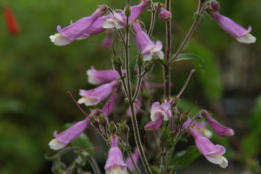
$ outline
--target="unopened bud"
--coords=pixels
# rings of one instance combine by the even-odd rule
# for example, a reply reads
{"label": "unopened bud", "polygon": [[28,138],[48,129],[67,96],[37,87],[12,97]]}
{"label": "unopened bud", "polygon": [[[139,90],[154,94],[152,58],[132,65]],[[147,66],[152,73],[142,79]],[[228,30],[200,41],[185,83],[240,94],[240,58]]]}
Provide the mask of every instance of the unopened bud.
{"label": "unopened bud", "polygon": [[124,134],[128,133],[129,131],[129,127],[126,122],[126,121],[121,122],[123,123],[117,123],[119,127],[119,130]]}
{"label": "unopened bud", "polygon": [[113,59],[113,65],[115,68],[116,69],[117,69],[122,66],[122,60],[120,56],[114,56]]}
{"label": "unopened bud", "polygon": [[158,3],[157,8],[160,20],[165,21],[170,21],[168,20],[172,18],[172,17],[171,13],[165,9],[163,7],[160,3]]}
{"label": "unopened bud", "polygon": [[99,127],[99,123],[93,116],[92,118],[91,116],[90,121],[92,125],[92,126],[97,127]]}
{"label": "unopened bud", "polygon": [[203,110],[200,112],[202,116],[206,119],[208,115],[208,112],[205,110]]}
{"label": "unopened bud", "polygon": [[109,131],[111,134],[115,134],[117,132],[117,128],[114,122],[112,120],[109,124],[109,128],[108,126]]}
{"label": "unopened bud", "polygon": [[161,133],[161,137],[160,138],[162,142],[164,142],[169,138],[170,130],[169,129],[165,127],[165,129],[164,127]]}
{"label": "unopened bud", "polygon": [[99,124],[104,127],[106,126],[108,121],[107,120],[107,119],[104,114],[100,114],[98,118],[99,120]]}
{"label": "unopened bud", "polygon": [[137,64],[139,67],[143,66],[144,62],[144,60],[142,56],[139,56],[137,59]]}
{"label": "unopened bud", "polygon": [[219,3],[217,1],[213,0],[212,0],[210,5],[211,5],[212,10],[215,12],[219,11],[220,7]]}
{"label": "unopened bud", "polygon": [[183,123],[187,121],[188,119],[188,115],[186,114],[181,118]]}
{"label": "unopened bud", "polygon": [[129,17],[131,14],[131,8],[129,4],[125,7],[124,14],[125,12],[126,17]]}
{"label": "unopened bud", "polygon": [[100,5],[102,6],[99,6],[100,11],[102,14],[102,15],[106,13],[108,10],[108,6],[104,5]]}
{"label": "unopened bud", "polygon": [[149,63],[145,66],[144,71],[148,73],[149,72],[153,69],[154,65],[155,64]]}

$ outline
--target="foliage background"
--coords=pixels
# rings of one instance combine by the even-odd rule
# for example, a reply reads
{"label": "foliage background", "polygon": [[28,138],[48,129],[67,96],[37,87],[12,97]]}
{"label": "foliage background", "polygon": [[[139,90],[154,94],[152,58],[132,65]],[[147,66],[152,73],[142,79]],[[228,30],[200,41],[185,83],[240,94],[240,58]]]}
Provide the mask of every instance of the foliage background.
{"label": "foliage background", "polygon": [[[1,3],[10,6],[13,10],[20,25],[21,31],[19,35],[14,37],[7,31],[3,13],[1,13],[0,22],[1,29],[0,36],[0,157],[0,174],[11,174],[19,171],[20,174],[51,173],[51,162],[44,160],[44,154],[49,151],[48,143],[53,137],[53,130],[61,131],[63,125],[67,122],[75,122],[85,118],[65,92],[69,90],[78,98],[78,90],[83,88],[88,89],[92,87],[87,83],[85,71],[93,65],[98,69],[111,69],[110,61],[111,55],[100,47],[89,41],[95,41],[101,43],[106,33],[81,41],[76,41],[65,47],[53,46],[48,37],[56,32],[56,27],[59,23],[63,27],[69,25],[70,20],[75,21],[84,16],[90,15],[95,9],[98,4],[106,4],[112,7],[123,9],[127,1],[107,0],[88,1],[84,0],[73,1],[69,0],[2,0]],[[236,131],[236,139],[243,140],[239,155],[233,154],[243,161],[247,158],[254,156],[260,158],[259,148],[252,148],[253,144],[258,145],[258,137],[260,137],[260,101],[257,106],[253,115],[251,111],[260,92],[260,58],[261,34],[260,11],[261,1],[255,0],[220,0],[221,9],[220,13],[231,18],[246,28],[251,25],[253,29],[252,34],[257,37],[257,43],[250,45],[244,45],[239,43],[232,37],[223,31],[212,18],[205,13],[184,52],[192,52],[201,56],[205,59],[205,75],[195,63],[179,62],[172,66],[172,78],[174,86],[172,90],[172,95],[176,95],[184,83],[191,68],[197,68],[197,73],[192,79],[187,89],[182,97],[194,103],[196,100],[198,104],[215,113],[221,110],[215,108],[215,103],[221,104],[229,122]],[[193,16],[197,6],[197,1],[188,0],[176,1],[172,0],[172,6],[174,23],[173,36],[173,48],[177,49],[193,21]],[[165,42],[165,23],[157,19],[153,36]],[[162,82],[161,67],[157,65],[153,72],[155,82]],[[145,23],[148,30],[150,22],[150,12],[143,12],[141,18]],[[160,99],[163,90],[158,90],[154,97]],[[201,164],[211,165],[202,157]],[[137,0],[130,0],[132,5],[137,4]],[[253,151],[249,154],[249,149]],[[218,168],[218,171],[224,171]]]}

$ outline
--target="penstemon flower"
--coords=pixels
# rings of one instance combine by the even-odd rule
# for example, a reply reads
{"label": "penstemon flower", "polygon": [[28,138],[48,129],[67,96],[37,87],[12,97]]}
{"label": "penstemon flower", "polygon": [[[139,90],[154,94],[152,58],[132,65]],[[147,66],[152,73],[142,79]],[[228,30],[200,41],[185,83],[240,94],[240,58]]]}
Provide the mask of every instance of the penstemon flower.
{"label": "penstemon flower", "polygon": [[106,174],[127,174],[127,165],[124,161],[122,157],[122,153],[120,149],[118,148],[118,144],[119,138],[117,136],[113,135],[110,139],[110,141],[111,147],[109,151],[108,158],[107,160],[104,168],[106,172]]}
{"label": "penstemon flower", "polygon": [[144,32],[142,30],[140,24],[138,20],[132,20],[132,23],[131,21],[134,30],[136,33],[135,37],[136,43],[138,47],[141,51],[142,56],[143,55],[144,60],[151,60],[153,54],[155,54],[158,58],[163,59],[164,55],[165,54],[161,51],[162,47],[162,43],[159,41],[158,41],[155,43],[149,39],[148,35]]}
{"label": "penstemon flower", "polygon": [[98,18],[107,12],[108,8],[107,6],[103,5],[102,5],[89,17],[85,17],[66,27],[62,29],[61,28],[60,26],[57,26],[57,31],[60,33],[53,35],[51,35],[50,38],[52,42],[56,45],[60,46],[69,44],[70,43],[74,40],[82,36],[92,25]]}
{"label": "penstemon flower", "polygon": [[170,12],[163,8],[163,6],[159,3],[157,4],[156,5],[156,6],[160,20],[165,21],[167,21],[172,18],[172,16]]}
{"label": "penstemon flower", "polygon": [[200,135],[196,128],[192,126],[189,129],[190,134],[194,137],[196,145],[201,154],[206,157],[206,159],[212,163],[217,164],[219,164],[222,168],[226,168],[228,166],[228,162],[226,158],[223,156],[222,156],[225,152],[226,151],[224,147],[220,145],[214,145],[211,141],[204,137]]}
{"label": "penstemon flower", "polygon": [[[132,155],[133,159],[136,164],[138,163],[140,156],[139,151],[136,147]],[[126,161],[127,164],[129,169],[132,171],[136,170],[135,169],[133,165],[130,157],[128,157]]]}
{"label": "penstemon flower", "polygon": [[116,81],[112,81],[112,82],[105,84],[102,85],[94,89],[88,90],[83,90],[81,89],[79,94],[83,97],[78,100],[79,105],[80,104],[84,104],[83,103],[87,106],[91,106],[96,105],[108,97],[112,92],[114,88],[118,86],[117,82]]}

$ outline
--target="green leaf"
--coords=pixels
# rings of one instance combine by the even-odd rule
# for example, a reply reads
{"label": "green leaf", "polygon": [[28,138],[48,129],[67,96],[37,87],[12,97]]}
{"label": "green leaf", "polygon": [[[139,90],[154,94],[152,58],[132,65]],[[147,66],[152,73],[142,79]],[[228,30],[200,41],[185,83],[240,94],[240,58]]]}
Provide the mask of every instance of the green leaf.
{"label": "green leaf", "polygon": [[129,65],[130,75],[131,84],[132,83],[134,83],[134,72],[136,65],[137,56],[135,57],[131,60],[131,61]]}
{"label": "green leaf", "polygon": [[92,148],[93,146],[86,135],[83,133],[78,137],[78,138],[71,142],[71,144],[75,147],[77,147],[81,149],[89,149],[87,150],[90,155],[94,154],[93,153],[93,148]]}
{"label": "green leaf", "polygon": [[257,98],[256,103],[252,111],[252,115],[251,113],[252,117],[251,118],[249,127],[253,133],[254,132],[261,133],[261,121],[260,117],[261,113],[261,95]]}
{"label": "green leaf", "polygon": [[223,91],[219,69],[216,64],[214,58],[213,54],[205,47],[197,43],[198,44],[190,44],[188,48],[191,52],[197,55],[203,59],[204,61],[204,71],[202,71],[202,67],[197,64],[199,63],[191,62],[193,67],[196,71],[196,74],[201,82],[201,83],[203,87],[203,93],[204,91],[206,97],[211,100],[217,100],[221,98],[222,96]]}
{"label": "green leaf", "polygon": [[[170,170],[186,168],[185,167],[192,163],[195,159],[201,155],[201,154],[195,146],[190,146],[187,150],[181,151],[176,154],[173,158],[170,158],[170,162],[172,165],[168,167]],[[169,155],[171,156],[175,155],[173,154]]]}
{"label": "green leaf", "polygon": [[202,67],[204,70],[204,59],[203,59],[200,57],[194,54],[189,53],[185,53],[183,54],[179,54],[178,56],[173,62],[188,60],[194,60],[198,62]]}

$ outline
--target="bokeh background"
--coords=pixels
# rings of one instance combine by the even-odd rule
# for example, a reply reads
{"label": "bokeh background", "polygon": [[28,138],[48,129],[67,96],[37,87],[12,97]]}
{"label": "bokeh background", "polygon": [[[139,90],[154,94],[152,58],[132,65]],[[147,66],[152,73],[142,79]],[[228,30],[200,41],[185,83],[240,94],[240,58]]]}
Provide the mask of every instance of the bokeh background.
{"label": "bokeh background", "polygon": [[[86,71],[92,64],[98,69],[111,69],[111,54],[90,41],[102,43],[105,33],[80,41],[76,41],[64,47],[59,47],[50,42],[49,36],[55,33],[57,24],[64,27],[70,24],[70,20],[75,21],[82,17],[92,14],[98,4],[106,4],[111,7],[123,9],[127,1],[109,0],[79,0],[75,1],[67,0],[2,0],[0,5],[7,5],[12,9],[20,26],[20,33],[14,36],[8,31],[2,10],[0,14],[0,86],[0,174],[34,174],[51,173],[52,163],[44,158],[45,154],[50,152],[48,144],[53,137],[53,130],[61,131],[64,124],[68,122],[75,122],[85,118],[65,91],[69,90],[78,99],[78,89],[92,89],[87,80]],[[183,101],[190,101],[184,104],[184,108],[192,106],[197,102],[197,107],[203,107],[215,114],[217,119],[235,130],[235,138],[222,140],[214,138],[213,142],[227,145],[228,150],[227,155],[229,159],[233,159],[233,163],[235,167],[234,173],[241,173],[247,164],[251,167],[256,163],[252,159],[260,160],[261,104],[260,94],[261,80],[260,58],[261,52],[261,20],[261,0],[220,0],[220,14],[227,16],[246,28],[251,25],[253,29],[251,33],[257,38],[257,43],[249,45],[239,43],[231,36],[222,30],[210,16],[206,14],[202,17],[196,30],[183,52],[193,53],[205,59],[204,70],[195,61],[184,61],[173,64],[171,73],[173,82],[172,95],[176,95],[183,85],[192,67],[197,70],[182,97]],[[173,22],[173,53],[178,47],[184,38],[192,23],[197,6],[197,1],[189,0],[176,1],[172,0]],[[217,173],[233,171],[233,165],[225,170],[208,162],[201,156],[187,169],[179,173],[190,173],[188,170],[199,171],[205,167],[205,173]],[[165,42],[165,23],[157,18],[153,36]],[[156,83],[163,83],[161,65],[156,65],[152,73],[152,80]],[[150,23],[150,12],[143,12],[141,18],[144,22],[147,29]],[[91,134],[96,147],[104,143],[94,138],[99,134]],[[160,99],[163,93],[162,89],[157,89],[155,93],[155,98]],[[130,0],[131,5],[138,4],[138,0]],[[98,164],[103,165],[104,161],[100,160]],[[99,154],[103,155],[102,151],[97,150]],[[136,53],[135,45],[132,52]],[[182,141],[178,147],[183,146]]]}

